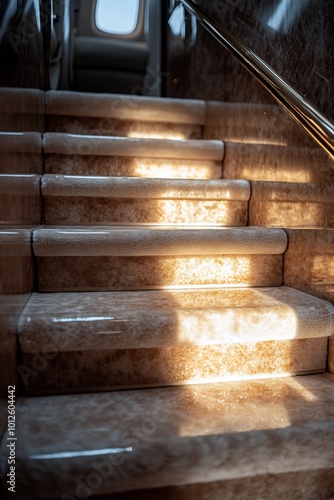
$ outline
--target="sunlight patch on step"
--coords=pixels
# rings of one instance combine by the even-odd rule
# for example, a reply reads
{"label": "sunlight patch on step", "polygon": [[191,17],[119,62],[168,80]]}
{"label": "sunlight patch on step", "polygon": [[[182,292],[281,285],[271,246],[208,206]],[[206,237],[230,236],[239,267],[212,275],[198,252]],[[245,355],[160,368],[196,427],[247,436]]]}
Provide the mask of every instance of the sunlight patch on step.
{"label": "sunlight patch on step", "polygon": [[265,313],[262,308],[258,313],[250,305],[249,310],[249,315],[240,315],[238,308],[227,310],[224,315],[220,310],[216,312],[214,311],[206,310],[202,317],[195,316],[187,311],[175,311],[178,327],[177,332],[178,342],[182,344],[201,345],[215,344],[222,341],[225,343],[239,343],[257,341],[261,338],[262,341],[271,340],[275,336],[277,340],[288,340],[297,337],[297,325],[295,313],[292,309],[284,308],[284,311],[271,307]]}
{"label": "sunlight patch on step", "polygon": [[154,217],[154,222],[162,224],[167,221],[170,224],[182,224],[187,223],[208,224],[225,224],[228,222],[229,210],[230,206],[228,202],[224,201],[210,200],[206,200],[202,203],[197,200],[182,200],[169,199],[165,200],[156,200],[155,212]]}
{"label": "sunlight patch on step", "polygon": [[[244,380],[248,384],[238,390],[236,385],[235,399],[231,402],[229,391],[221,391],[220,397],[226,411],[226,419],[233,419],[233,426],[239,417],[235,412],[238,407],[238,415],[243,413],[242,407],[248,416],[247,420],[242,422],[244,431],[252,429],[255,425],[262,429],[269,428],[287,428],[293,423],[291,400],[298,398],[302,406],[314,405],[319,396],[303,386],[303,381],[294,376],[297,372],[265,373],[244,373],[241,366],[237,374],[225,374],[220,378],[209,377],[202,378],[200,369],[196,377],[196,370],[192,377],[182,384],[189,400],[196,405],[197,411],[212,409],[213,423],[215,419],[215,409],[217,405],[217,400],[210,399],[198,386],[204,384],[221,382],[242,384]],[[253,335],[263,335],[263,341],[274,335],[277,340],[298,338],[299,334],[299,328],[303,328],[294,307],[290,302],[289,296],[282,299],[267,295],[258,288],[255,292],[264,298],[263,306],[268,300],[268,309],[265,313],[263,307],[257,312],[250,298],[249,303],[249,314],[240,315],[238,309],[238,300],[233,305],[233,309],[222,317],[207,309],[203,310],[203,318],[198,318],[194,321],[187,312],[177,308],[177,296],[173,294],[173,298],[176,302],[175,317],[177,326],[176,333],[180,342],[201,345],[200,339],[196,339],[196,331],[202,331],[203,337],[208,344],[223,331],[228,336],[225,340],[241,344],[249,342]],[[188,420],[180,425],[179,432],[179,437],[198,436],[198,429],[195,422]],[[294,357],[293,344],[289,344],[286,354],[292,361]],[[202,435],[210,434],[212,422],[208,422]],[[289,380],[283,396],[281,388],[283,378]],[[271,389],[262,384],[261,380],[273,380]],[[248,291],[243,291],[240,300],[240,307],[245,307],[244,295]],[[182,372],[184,359],[180,358],[180,369]],[[231,360],[232,365],[238,363],[238,359]]]}
{"label": "sunlight patch on step", "polygon": [[196,164],[195,161],[193,166],[186,163],[182,164],[182,160],[175,163],[170,163],[167,161],[162,163],[153,161],[145,162],[139,160],[134,163],[134,175],[141,177],[166,178],[199,179],[208,179],[212,177],[212,166],[206,164],[203,160],[200,164]]}
{"label": "sunlight patch on step", "polygon": [[[266,162],[257,160],[257,165],[254,159],[254,163],[247,165],[242,165],[238,171],[238,177],[256,181],[264,181],[300,183],[308,183],[312,182],[312,177],[310,171],[307,171],[298,166],[298,169],[280,165],[276,166],[270,166],[270,159]],[[264,166],[260,166],[262,162]]]}
{"label": "sunlight patch on step", "polygon": [[[232,307],[224,301],[220,307],[203,308],[203,315],[192,315],[192,309],[182,309],[182,297],[174,293],[170,295],[175,304],[174,312],[177,326],[176,335],[179,344],[186,345],[210,345],[222,343],[239,343],[277,340],[278,341],[300,338],[300,331],[303,327],[298,321],[295,309],[291,304],[289,296],[284,300],[275,299],[272,293],[268,298],[268,294],[259,289],[241,290],[236,295]],[[262,308],[253,304],[255,292],[257,296],[256,304],[262,301]],[[224,287],[219,286],[217,292],[219,295]],[[212,297],[216,296],[213,290]]]}
{"label": "sunlight patch on step", "polygon": [[[214,359],[203,360],[207,365],[208,374],[203,378],[203,366],[196,367],[196,361],[191,359],[189,350],[188,356],[179,356],[177,360],[177,370],[181,375],[184,371],[189,376],[182,384],[189,398],[201,407],[210,408],[211,402],[203,398],[200,391],[197,399],[196,387],[192,384],[199,384],[225,382],[236,382],[244,380],[269,379],[287,377],[297,374],[293,368],[294,350],[294,344],[288,341],[300,336],[300,331],[303,327],[296,312],[296,304],[292,304],[290,295],[277,295],[277,299],[273,295],[257,289],[258,299],[254,299],[254,288],[251,293],[246,290],[240,291],[240,297],[236,296],[233,302],[233,306],[224,300],[219,308],[217,298],[211,297],[213,307],[203,306],[203,314],[192,315],[192,307],[185,309],[183,296],[170,292],[170,299],[173,303],[175,343],[187,346],[216,345],[221,343],[222,347],[230,342],[239,346],[253,344],[253,350],[257,351],[257,342],[263,342],[274,338],[280,341],[287,339],[287,345],[284,353],[286,357],[285,370],[275,372],[275,359],[263,361],[263,374],[255,362],[253,373],[248,371],[253,365],[247,367],[240,366],[235,370],[239,362],[237,357],[230,360],[231,366],[226,366],[220,376],[215,375],[214,364]],[[284,401],[277,406],[278,414],[277,427],[287,427],[291,423],[288,411],[285,411]],[[196,435],[196,431],[192,431],[191,421],[181,426],[179,436],[186,436]],[[312,402],[317,399],[314,393],[303,392],[303,401]],[[197,309],[198,304],[195,297],[193,307]],[[260,309],[255,306],[263,301]],[[258,416],[258,411],[255,404],[254,411]],[[175,269],[176,276],[179,270]],[[291,372],[289,367],[291,362]]]}
{"label": "sunlight patch on step", "polygon": [[261,137],[250,137],[244,136],[243,138],[238,135],[234,136],[232,135],[228,135],[224,138],[224,133],[222,133],[222,139],[228,141],[228,142],[237,143],[257,145],[265,145],[280,146],[285,147],[289,144],[286,140],[282,139],[269,138]]}
{"label": "sunlight patch on step", "polygon": [[[212,412],[212,418],[206,424],[199,434],[197,419],[188,419],[181,423],[178,433],[180,437],[200,436],[210,435],[217,419],[221,420],[221,414],[217,415],[217,407],[221,405],[225,410],[225,424],[230,425],[233,431],[236,425],[239,431],[245,432],[255,429],[283,429],[289,427],[294,422],[295,404],[304,407],[306,412],[313,408],[314,413],[319,410],[316,406],[319,400],[319,395],[311,391],[304,382],[305,378],[292,376],[289,372],[281,374],[248,376],[243,378],[239,377],[230,377],[223,382],[235,384],[234,398],[232,400],[229,389],[221,391],[217,400],[217,392],[214,398],[209,398],[207,392],[202,390],[201,385],[207,383],[207,379],[202,382],[198,381],[193,386],[191,382],[184,384],[184,390],[187,394],[187,398],[196,409],[198,413],[208,410]],[[284,446],[289,455],[293,454],[295,443],[287,440]],[[241,417],[247,413],[247,419]],[[286,463],[286,454],[282,459]],[[218,379],[212,383],[219,383]]]}
{"label": "sunlight patch on step", "polygon": [[[164,273],[168,272],[168,278],[170,282],[180,285],[196,284],[230,284],[242,286],[246,286],[252,282],[252,276],[250,260],[248,256],[223,255],[223,258],[218,255],[209,258],[197,256],[192,257],[188,256],[173,259],[172,264],[168,259],[164,265],[161,261],[161,272]],[[183,283],[185,275],[188,283]]]}
{"label": "sunlight patch on step", "polygon": [[183,134],[179,132],[153,132],[155,131],[150,132],[130,131],[127,135],[128,138],[147,139],[154,139],[175,140],[179,140],[177,141],[185,140],[188,138]]}

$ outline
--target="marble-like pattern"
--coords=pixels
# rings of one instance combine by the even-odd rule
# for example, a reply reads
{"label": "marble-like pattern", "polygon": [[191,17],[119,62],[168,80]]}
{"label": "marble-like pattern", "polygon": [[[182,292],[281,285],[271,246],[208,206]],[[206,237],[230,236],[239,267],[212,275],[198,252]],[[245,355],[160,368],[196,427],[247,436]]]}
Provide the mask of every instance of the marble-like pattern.
{"label": "marble-like pattern", "polygon": [[49,225],[56,224],[77,225],[84,224],[137,224],[144,223],[175,224],[203,224],[231,226],[243,226],[247,224],[248,216],[248,202],[236,201],[197,200],[153,199],[122,199],[74,197],[51,197],[45,199],[44,204],[45,223]]}
{"label": "marble-like pattern", "polygon": [[194,124],[181,124],[173,122],[169,123],[133,120],[120,120],[107,118],[68,116],[63,116],[53,115],[48,117],[48,123],[47,127],[49,132],[58,132],[72,134],[107,135],[105,136],[140,138],[164,139],[177,140],[202,139],[202,134],[203,126]]}
{"label": "marble-like pattern", "polygon": [[334,230],[328,229],[287,229],[289,243],[288,248],[284,256],[284,284],[298,289],[327,300],[334,303]]}
{"label": "marble-like pattern", "polygon": [[159,178],[200,179],[220,179],[222,176],[222,165],[221,161],[216,161],[192,159],[182,159],[136,158],[109,156],[97,156],[91,155],[83,156],[77,155],[45,154],[45,172],[49,174],[80,175],[113,176]]}
{"label": "marble-like pattern", "polygon": [[[17,499],[32,499],[58,498],[65,495],[92,494],[109,494],[138,489],[179,486],[228,480],[238,480],[268,475],[290,474],[325,470],[334,460],[333,438],[334,386],[332,380],[322,375],[304,377],[282,378],[142,390],[22,399],[17,405],[18,432],[17,465]],[[7,459],[7,449],[3,445],[1,455],[2,467]],[[321,484],[315,479],[318,484],[316,491],[321,491]],[[323,487],[330,487],[327,479]]]}
{"label": "marble-like pattern", "polygon": [[328,337],[333,334],[334,324],[334,306],[326,301],[287,287],[270,288],[224,288],[208,289],[158,290],[125,292],[65,293],[33,294],[20,318],[19,331],[20,348],[23,353],[42,352],[46,349],[62,352],[94,350],[107,351],[113,349],[142,349],[178,346],[192,346],[287,340]]}
{"label": "marble-like pattern", "polygon": [[[328,467],[327,469],[313,470],[306,470],[301,472],[295,471],[291,473],[277,474],[273,472],[269,474],[259,476],[230,480],[153,489],[139,490],[111,495],[107,500],[157,500],[183,500],[187,499],[206,500],[272,500],[272,498],[290,500],[316,500],[325,499],[332,500],[334,496],[334,469]],[[93,495],[89,500],[100,500],[100,498]]]}
{"label": "marble-like pattern", "polygon": [[297,374],[324,371],[326,367],[327,337],[333,333],[334,308],[331,304],[285,287],[276,289],[232,289],[165,291],[116,292],[98,293],[34,294],[20,319],[19,335],[22,354],[22,374],[26,394],[46,394],[126,387],[173,385],[288,373]]}
{"label": "marble-like pattern", "polygon": [[76,291],[154,288],[166,286],[197,285],[278,286],[282,284],[282,255],[287,245],[286,233],[282,229],[244,228],[213,228],[181,229],[149,227],[140,228],[133,226],[122,228],[63,228],[41,229],[34,231],[34,253],[38,258],[38,291]]}
{"label": "marble-like pattern", "polygon": [[93,392],[99,390],[144,387],[156,387],[194,383],[207,383],[235,379],[245,379],[270,376],[321,373],[326,371],[327,348],[328,338],[315,338],[284,341],[275,341],[238,343],[219,345],[192,345],[141,349],[134,346],[130,349],[91,350],[66,352],[66,347],[60,352],[48,352],[45,345],[42,352],[23,353],[19,371],[22,375],[25,395],[65,394],[69,392]]}
{"label": "marble-like pattern", "polygon": [[249,206],[249,224],[254,225],[271,227],[275,227],[334,228],[334,186],[314,183],[296,183],[288,182],[284,183],[276,182],[256,182],[252,181],[252,194]]}
{"label": "marble-like pattern", "polygon": [[280,286],[282,282],[282,255],[236,255],[208,256],[204,255],[192,256],[141,256],[137,257],[97,256],[37,257],[38,276],[38,292],[71,291],[124,290],[196,285],[253,286]]}
{"label": "marble-like pattern", "polygon": [[333,186],[334,180],[334,160],[324,151],[319,148],[288,146],[279,146],[263,144],[250,144],[225,142],[225,155],[223,165],[224,178],[231,179],[245,179],[254,181],[299,182],[303,183],[310,182],[326,183]]}

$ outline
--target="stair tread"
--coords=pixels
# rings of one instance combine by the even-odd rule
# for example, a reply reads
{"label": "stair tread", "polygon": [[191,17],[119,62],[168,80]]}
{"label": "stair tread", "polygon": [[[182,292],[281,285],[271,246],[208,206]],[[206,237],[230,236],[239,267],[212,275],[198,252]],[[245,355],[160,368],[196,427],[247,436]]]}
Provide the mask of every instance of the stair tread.
{"label": "stair tread", "polygon": [[115,94],[95,94],[91,93],[60,91],[46,91],[47,115],[56,115],[109,118],[139,120],[147,121],[168,122],[204,125],[205,121],[205,102],[202,100],[165,98]]}
{"label": "stair tread", "polygon": [[150,348],[183,345],[210,345],[228,343],[247,343],[263,341],[328,337],[332,334],[334,327],[334,306],[328,302],[288,287],[265,288],[215,289],[193,290],[145,291],[77,293],[73,292],[57,293],[33,294],[21,316],[19,330],[20,345],[23,352],[43,352],[46,345],[58,345],[58,351],[66,351]]}
{"label": "stair tread", "polygon": [[173,140],[118,137],[66,134],[65,133],[45,133],[43,137],[43,149],[46,154],[74,155],[85,156],[116,156],[133,158],[137,157],[150,158],[185,159],[202,160],[217,160],[222,161],[224,154],[224,142],[217,140]]}
{"label": "stair tread", "polygon": [[[256,476],[268,473],[279,473],[327,468],[334,459],[333,439],[334,435],[334,376],[317,376],[282,378],[105,393],[21,399],[17,402],[16,415],[18,422],[17,435],[20,445],[17,449],[16,474],[20,484],[20,498],[59,498],[60,494],[75,495],[78,476],[85,482],[92,471],[97,472],[100,480],[95,493],[106,494],[129,490],[187,484]],[[2,446],[2,461],[7,461],[7,441]]]}
{"label": "stair tread", "polygon": [[217,179],[213,180],[175,179],[162,179],[146,178],[99,176],[77,176],[45,174],[42,179],[42,192],[44,197],[51,197],[55,196],[68,197],[82,196],[87,197],[143,198],[176,199],[188,198],[226,200],[239,200],[248,201],[250,197],[250,185],[248,181],[240,180],[229,180]]}
{"label": "stair tread", "polygon": [[36,229],[33,234],[33,248],[36,256],[124,256],[175,255],[216,255],[223,254],[230,255],[234,254],[271,255],[283,254],[287,246],[287,237],[285,231],[277,228],[245,227],[217,227],[211,228],[205,227],[197,228],[144,226],[84,227],[77,228],[64,226]]}

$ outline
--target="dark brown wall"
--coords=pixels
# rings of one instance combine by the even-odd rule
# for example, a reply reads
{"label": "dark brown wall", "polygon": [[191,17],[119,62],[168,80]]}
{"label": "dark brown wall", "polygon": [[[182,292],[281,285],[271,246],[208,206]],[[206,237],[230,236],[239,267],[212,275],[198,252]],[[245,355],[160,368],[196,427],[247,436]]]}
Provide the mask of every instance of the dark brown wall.
{"label": "dark brown wall", "polygon": [[0,435],[4,429],[7,419],[7,394],[9,385],[16,385],[16,395],[19,396],[20,378],[17,368],[21,361],[17,359],[16,336],[18,317],[34,287],[34,265],[31,253],[31,229],[41,223],[39,183],[42,166],[41,134],[44,130],[45,117],[44,104],[44,91],[47,85],[47,67],[46,60],[48,41],[48,28],[50,16],[50,9],[48,1],[39,3],[28,0],[21,2],[8,0],[1,3],[0,32],[0,228],[0,364],[1,368],[0,387]]}
{"label": "dark brown wall", "polygon": [[[334,4],[325,0],[302,0],[290,3],[290,8],[280,13],[279,8],[283,3],[279,0],[193,0],[203,12],[250,48],[291,85],[295,89],[313,103],[330,119],[334,120],[334,103],[333,88],[334,66],[333,50],[334,44]],[[168,67],[170,74],[167,85],[167,94],[171,96],[195,97],[227,101],[268,102],[268,97],[261,88],[229,53],[216,42],[199,25],[194,31],[189,28],[192,23],[188,22],[185,43],[168,33]]]}

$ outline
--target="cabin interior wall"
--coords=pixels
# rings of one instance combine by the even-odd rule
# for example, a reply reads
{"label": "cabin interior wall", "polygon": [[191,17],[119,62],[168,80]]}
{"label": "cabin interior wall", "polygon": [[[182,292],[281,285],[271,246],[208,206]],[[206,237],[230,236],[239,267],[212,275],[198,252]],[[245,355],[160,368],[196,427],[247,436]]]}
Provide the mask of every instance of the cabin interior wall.
{"label": "cabin interior wall", "polygon": [[0,381],[0,434],[3,432],[7,418],[8,386],[15,386],[16,398],[19,394],[22,381],[20,370],[25,369],[20,364],[16,342],[16,329],[19,316],[34,287],[34,263],[31,251],[31,230],[41,223],[41,207],[39,185],[39,178],[43,169],[41,140],[45,122],[45,90],[48,86],[47,53],[50,12],[50,4],[48,0],[40,2],[3,2],[0,50],[0,175],[4,175],[0,197],[0,359],[2,374]]}

